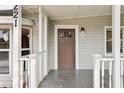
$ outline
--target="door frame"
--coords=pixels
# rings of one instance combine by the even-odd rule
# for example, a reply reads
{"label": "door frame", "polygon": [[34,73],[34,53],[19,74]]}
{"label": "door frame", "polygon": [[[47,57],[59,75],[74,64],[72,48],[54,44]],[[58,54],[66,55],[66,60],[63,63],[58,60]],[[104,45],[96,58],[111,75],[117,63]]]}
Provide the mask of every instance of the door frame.
{"label": "door frame", "polygon": [[58,69],[58,29],[75,29],[75,69],[78,70],[79,68],[79,32],[78,27],[79,29],[78,25],[55,25],[55,37],[54,35],[55,41],[55,60],[54,69]]}

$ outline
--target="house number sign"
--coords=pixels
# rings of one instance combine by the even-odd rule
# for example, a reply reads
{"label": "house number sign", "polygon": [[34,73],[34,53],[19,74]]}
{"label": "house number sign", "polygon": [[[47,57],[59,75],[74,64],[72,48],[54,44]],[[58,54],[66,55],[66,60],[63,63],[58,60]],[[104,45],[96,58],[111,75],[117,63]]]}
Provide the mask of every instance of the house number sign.
{"label": "house number sign", "polygon": [[14,22],[14,26],[17,27],[18,14],[18,6],[16,5],[13,10],[13,14]]}

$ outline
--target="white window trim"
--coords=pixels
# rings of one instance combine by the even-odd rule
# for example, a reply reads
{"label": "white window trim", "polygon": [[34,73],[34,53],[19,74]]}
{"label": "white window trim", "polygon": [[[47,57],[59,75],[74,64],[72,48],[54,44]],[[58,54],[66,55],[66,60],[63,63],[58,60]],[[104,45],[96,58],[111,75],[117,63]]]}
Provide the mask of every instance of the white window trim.
{"label": "white window trim", "polygon": [[21,51],[26,50],[30,50],[30,55],[32,52],[32,28],[24,26],[21,28],[29,29],[29,37],[30,35],[29,42],[29,48],[21,48]]}
{"label": "white window trim", "polygon": [[[112,28],[112,26],[105,26],[104,29],[104,52],[105,56],[112,56],[112,53],[107,53],[106,48],[106,37],[107,39],[106,34],[107,31],[105,30],[108,28]],[[123,53],[121,53],[121,56],[124,56],[124,26],[121,26],[121,29],[123,29]]]}
{"label": "white window trim", "polygon": [[12,75],[12,29],[11,25],[0,25],[0,28],[5,29],[9,29],[10,31],[10,44],[9,49],[0,49],[0,51],[8,51],[9,53],[9,74],[0,74],[0,77],[9,77],[9,79]]}
{"label": "white window trim", "polygon": [[58,29],[75,29],[75,69],[78,70],[79,68],[79,34],[78,27],[79,29],[78,25],[55,25],[55,65],[54,69],[58,69]]}

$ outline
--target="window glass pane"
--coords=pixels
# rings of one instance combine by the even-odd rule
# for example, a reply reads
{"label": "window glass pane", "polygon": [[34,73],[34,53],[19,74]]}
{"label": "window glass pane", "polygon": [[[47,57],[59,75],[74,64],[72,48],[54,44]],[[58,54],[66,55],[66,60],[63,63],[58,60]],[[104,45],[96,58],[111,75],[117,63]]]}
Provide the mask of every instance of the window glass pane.
{"label": "window glass pane", "polygon": [[66,34],[66,38],[70,39],[71,37],[72,39],[72,33],[71,32],[67,32]]}
{"label": "window glass pane", "polygon": [[0,29],[0,49],[8,49],[9,47],[9,29]]}
{"label": "window glass pane", "polygon": [[123,31],[121,29],[120,35],[120,39],[123,39]]}
{"label": "window glass pane", "polygon": [[120,44],[122,45],[120,45],[121,47],[120,52],[123,53],[123,42],[122,40]]}
{"label": "window glass pane", "polygon": [[113,40],[112,39],[112,31],[107,31],[107,41]]}
{"label": "window glass pane", "polygon": [[5,51],[6,52],[0,52],[0,74],[9,74],[9,52]]}
{"label": "window glass pane", "polygon": [[66,32],[61,32],[57,33],[59,34],[59,39],[63,39],[66,38]]}
{"label": "window glass pane", "polygon": [[29,48],[29,36],[30,38],[29,33],[29,29],[22,28],[22,48]]}
{"label": "window glass pane", "polygon": [[22,56],[30,54],[30,50],[25,50],[21,52],[21,54]]}
{"label": "window glass pane", "polygon": [[107,53],[112,53],[112,41],[107,41]]}
{"label": "window glass pane", "polygon": [[[108,32],[107,30],[106,37],[107,38],[106,45],[107,43],[106,48],[107,53],[112,53],[112,31],[110,31],[110,28]],[[121,30],[120,35],[120,40],[121,38],[120,43],[120,52],[123,53],[123,40],[122,42],[123,36],[123,32]]]}

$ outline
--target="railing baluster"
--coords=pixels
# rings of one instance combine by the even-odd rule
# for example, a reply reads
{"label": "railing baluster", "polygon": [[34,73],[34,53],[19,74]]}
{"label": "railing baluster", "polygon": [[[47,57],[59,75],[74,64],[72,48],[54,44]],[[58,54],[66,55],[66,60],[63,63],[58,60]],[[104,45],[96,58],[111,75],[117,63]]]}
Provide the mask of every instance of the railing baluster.
{"label": "railing baluster", "polygon": [[20,60],[20,88],[23,88],[24,78],[24,74],[23,76],[24,67],[23,69],[24,65],[24,64],[23,60]]}
{"label": "railing baluster", "polygon": [[101,70],[102,74],[101,72],[102,78],[102,83],[101,81],[102,85],[102,88],[104,88],[104,61],[102,61],[102,72]]}
{"label": "railing baluster", "polygon": [[112,61],[110,61],[109,64],[109,88],[112,88]]}
{"label": "railing baluster", "polygon": [[121,61],[121,88],[123,88],[123,63],[124,61],[122,59]]}
{"label": "railing baluster", "polygon": [[27,59],[27,88],[29,88],[29,64]]}
{"label": "railing baluster", "polygon": [[40,79],[40,72],[39,71],[41,66],[39,66],[39,63],[41,59],[41,56],[38,56],[37,65],[37,73],[38,77],[37,78],[39,83]]}
{"label": "railing baluster", "polygon": [[27,72],[28,78],[28,89],[30,86],[30,64],[29,60],[27,60],[28,68],[28,74]]}
{"label": "railing baluster", "polygon": [[28,62],[26,61],[25,60],[26,68],[25,74],[26,78],[26,83],[25,81],[26,85],[26,88],[28,88]]}

